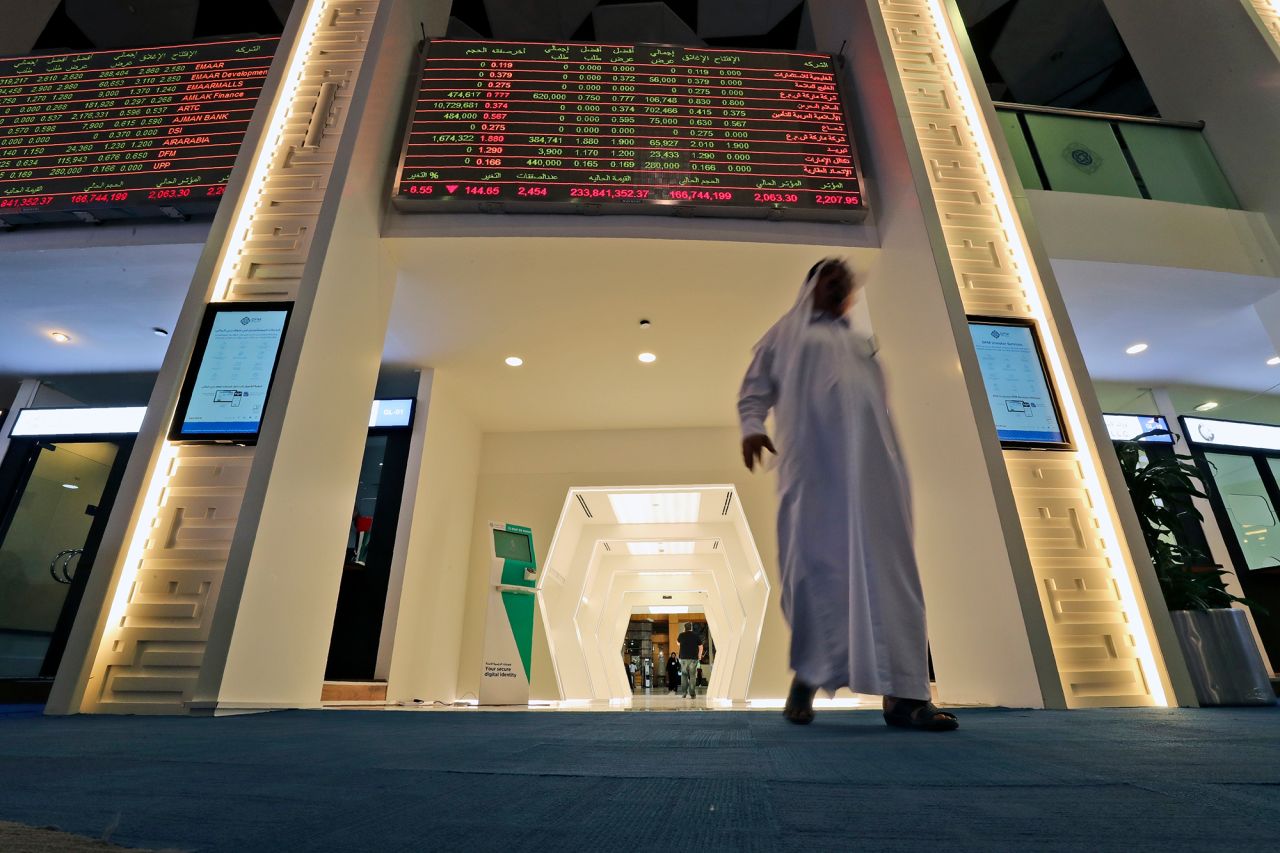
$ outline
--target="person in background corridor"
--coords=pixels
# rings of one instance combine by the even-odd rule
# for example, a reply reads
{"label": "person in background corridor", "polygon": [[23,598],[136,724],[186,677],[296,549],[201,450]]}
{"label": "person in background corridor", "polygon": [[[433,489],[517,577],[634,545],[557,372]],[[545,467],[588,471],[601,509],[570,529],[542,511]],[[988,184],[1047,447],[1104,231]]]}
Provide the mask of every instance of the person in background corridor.
{"label": "person in background corridor", "polygon": [[667,663],[667,681],[668,691],[672,693],[678,692],[680,683],[680,674],[681,672],[679,659],[675,651],[671,651]]}
{"label": "person in background corridor", "polygon": [[[778,533],[782,609],[792,631],[790,663],[795,674],[783,715],[798,725],[812,722],[815,691],[847,687],[857,693],[883,696],[884,720],[890,725],[940,732],[959,727],[955,715],[938,710],[930,700],[924,603],[915,556],[909,486],[887,405],[884,379],[869,342],[853,331],[847,316],[857,294],[853,274],[842,261],[827,258],[811,268],[795,304],[759,341],[738,395],[743,458],[748,470],[761,463],[764,451],[778,455]],[[781,451],[776,450],[764,426],[769,410],[773,409]]]}
{"label": "person in background corridor", "polygon": [[677,637],[679,652],[681,675],[681,697],[696,698],[696,677],[697,667],[703,651],[701,635],[694,631],[692,623],[687,623],[685,629]]}

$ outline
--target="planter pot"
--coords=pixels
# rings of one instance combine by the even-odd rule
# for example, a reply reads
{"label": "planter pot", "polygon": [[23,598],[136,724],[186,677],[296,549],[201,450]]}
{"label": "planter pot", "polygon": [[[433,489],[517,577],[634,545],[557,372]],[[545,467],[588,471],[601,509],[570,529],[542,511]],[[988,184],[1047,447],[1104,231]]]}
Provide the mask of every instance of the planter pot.
{"label": "planter pot", "polygon": [[1242,609],[1214,609],[1206,611],[1171,611],[1170,615],[1193,682],[1198,701],[1203,706],[1273,705],[1277,700]]}

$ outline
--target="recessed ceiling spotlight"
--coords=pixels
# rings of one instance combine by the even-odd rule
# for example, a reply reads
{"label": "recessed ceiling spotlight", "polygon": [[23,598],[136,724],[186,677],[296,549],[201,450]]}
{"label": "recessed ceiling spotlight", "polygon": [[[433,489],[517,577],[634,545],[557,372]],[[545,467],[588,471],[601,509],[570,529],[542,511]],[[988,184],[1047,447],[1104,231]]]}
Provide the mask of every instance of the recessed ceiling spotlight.
{"label": "recessed ceiling spotlight", "polygon": [[1135,343],[1125,349],[1125,352],[1130,355],[1136,355],[1148,350],[1148,344],[1140,342],[1139,343]]}
{"label": "recessed ceiling spotlight", "polygon": [[63,483],[62,487],[69,490],[78,490],[80,486],[70,483]]}
{"label": "recessed ceiling spotlight", "polygon": [[643,352],[638,355],[638,360],[643,363],[652,363],[656,361],[657,357],[656,355],[650,352]]}
{"label": "recessed ceiling spotlight", "polygon": [[510,356],[505,359],[505,363],[509,366],[514,367],[519,367],[524,363],[522,358],[515,356]]}
{"label": "recessed ceiling spotlight", "polygon": [[1274,356],[1266,360],[1266,365],[1273,366],[1280,365],[1280,356]]}
{"label": "recessed ceiling spotlight", "polygon": [[61,343],[69,342],[71,339],[69,335],[63,332],[51,332],[50,337],[55,341]]}
{"label": "recessed ceiling spotlight", "polygon": [[168,330],[161,327],[152,327],[152,330],[155,335],[161,337],[167,337],[169,334]]}
{"label": "recessed ceiling spotlight", "polygon": [[1215,409],[1219,406],[1219,403],[1215,401],[1207,401],[1194,407],[1195,411],[1202,412],[1209,411]]}

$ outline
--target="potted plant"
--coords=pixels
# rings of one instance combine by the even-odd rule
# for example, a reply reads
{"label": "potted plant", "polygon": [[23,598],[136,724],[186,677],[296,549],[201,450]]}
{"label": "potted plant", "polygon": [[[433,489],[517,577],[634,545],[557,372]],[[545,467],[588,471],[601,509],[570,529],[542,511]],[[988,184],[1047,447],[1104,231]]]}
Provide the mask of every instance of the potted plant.
{"label": "potted plant", "polygon": [[1204,551],[1188,540],[1187,527],[1204,519],[1192,499],[1207,497],[1202,490],[1203,476],[1191,457],[1177,453],[1150,455],[1140,442],[1143,438],[1172,435],[1166,430],[1154,430],[1129,441],[1115,442],[1120,464],[1156,574],[1201,705],[1272,705],[1276,698],[1243,611],[1232,604],[1245,604],[1263,613],[1258,604],[1231,594],[1222,580],[1230,572],[1213,563]]}

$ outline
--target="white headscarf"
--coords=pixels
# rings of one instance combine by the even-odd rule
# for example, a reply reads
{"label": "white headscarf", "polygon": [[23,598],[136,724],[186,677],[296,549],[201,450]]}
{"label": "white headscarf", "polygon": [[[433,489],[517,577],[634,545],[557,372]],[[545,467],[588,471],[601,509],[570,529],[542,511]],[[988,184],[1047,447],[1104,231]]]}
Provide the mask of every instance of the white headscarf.
{"label": "white headscarf", "polygon": [[771,351],[771,373],[779,383],[779,398],[785,393],[799,348],[800,339],[813,320],[815,308],[813,302],[816,286],[823,273],[831,266],[843,263],[838,258],[826,258],[816,263],[803,283],[793,307],[776,322],[762,337],[755,346],[756,351],[767,348]]}

